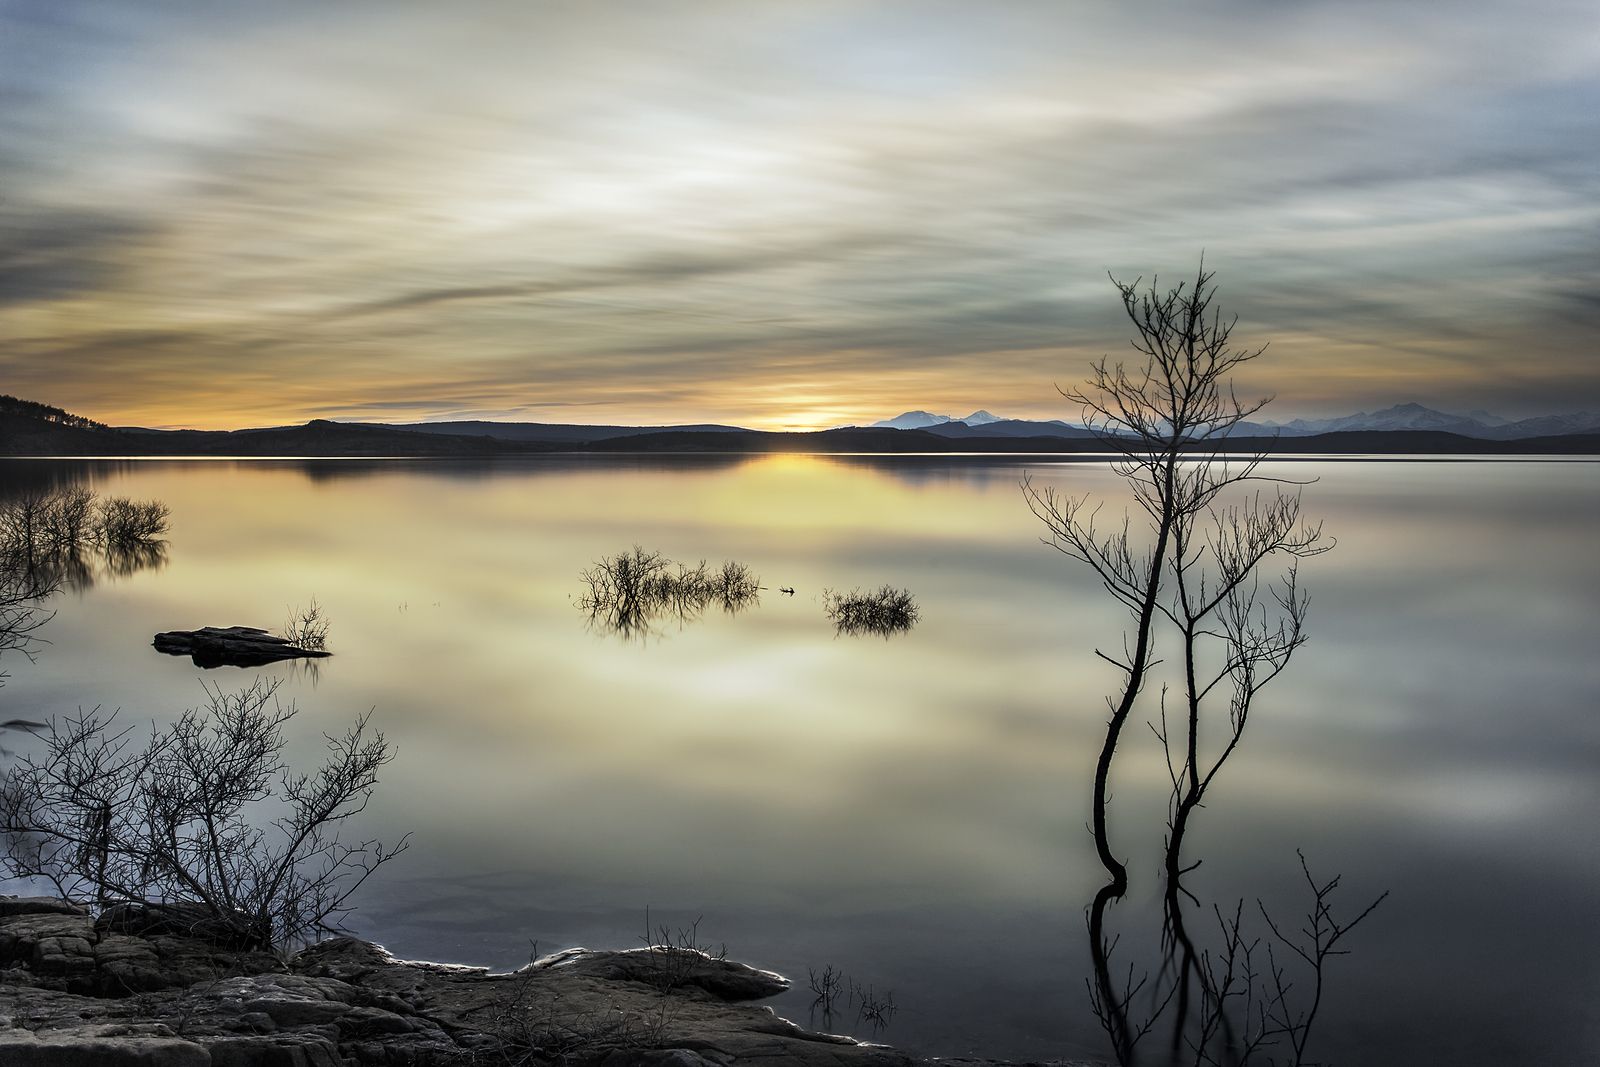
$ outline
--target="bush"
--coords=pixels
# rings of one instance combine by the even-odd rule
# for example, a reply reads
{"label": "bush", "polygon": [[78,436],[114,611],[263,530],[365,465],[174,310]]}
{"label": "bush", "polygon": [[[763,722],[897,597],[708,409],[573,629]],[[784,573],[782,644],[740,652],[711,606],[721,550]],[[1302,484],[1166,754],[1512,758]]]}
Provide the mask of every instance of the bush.
{"label": "bush", "polygon": [[875,592],[857,590],[842,595],[829,590],[825,591],[825,611],[839,634],[875,633],[885,637],[909,630],[918,621],[918,610],[911,592],[885,585]]}
{"label": "bush", "polygon": [[95,536],[103,548],[110,550],[135,546],[158,539],[167,532],[169,511],[166,505],[158,501],[136,501],[126,498],[108,498],[100,502],[96,515]]}
{"label": "bush", "polygon": [[54,721],[42,732],[43,754],[23,756],[0,777],[0,872],[9,877],[44,879],[64,898],[104,909],[115,905],[149,903],[203,919],[207,930],[240,947],[286,950],[337,930],[351,895],[374,870],[405,849],[406,841],[391,849],[369,839],[349,845],[338,836],[346,821],[364,809],[392,753],[381,733],[369,731],[365,715],[340,736],[327,736],[328,759],[313,774],[294,773],[282,763],[283,727],[297,712],[275,701],[276,684],[259,681],[234,694],[208,689],[209,700],[135,746],[132,728],[120,729],[98,710]]}
{"label": "bush", "polygon": [[291,609],[282,636],[298,647],[312,651],[326,651],[328,633],[330,627],[329,620],[322,608],[313,597],[308,607],[303,609],[296,607]]}
{"label": "bush", "polygon": [[578,602],[594,622],[610,630],[629,635],[649,633],[653,620],[670,614],[684,620],[694,618],[714,603],[733,614],[759,601],[759,578],[743,563],[729,560],[713,571],[704,560],[695,565],[675,563],[658,552],[648,552],[636,545],[632,550],[599,560],[580,575],[590,589]]}

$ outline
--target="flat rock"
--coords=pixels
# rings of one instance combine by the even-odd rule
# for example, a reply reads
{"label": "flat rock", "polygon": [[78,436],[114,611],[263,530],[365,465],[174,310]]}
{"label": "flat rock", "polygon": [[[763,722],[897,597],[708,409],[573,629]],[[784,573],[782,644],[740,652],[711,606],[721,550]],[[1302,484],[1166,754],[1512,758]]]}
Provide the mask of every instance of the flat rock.
{"label": "flat rock", "polygon": [[351,938],[334,938],[285,960],[266,953],[230,950],[193,936],[202,926],[191,908],[110,908],[97,922],[79,909],[35,901],[0,911],[0,1063],[7,1067],[203,1067],[455,1067],[475,1063],[560,1063],[580,1067],[716,1067],[755,1062],[815,1067],[912,1067],[930,1064],[889,1048],[808,1031],[751,1002],[788,987],[781,975],[685,949],[567,950],[505,975],[479,968],[399,960],[379,946]]}
{"label": "flat rock", "polygon": [[220,666],[253,667],[287,659],[328,657],[330,653],[298,646],[261,628],[242,626],[218,627],[207,626],[193,631],[172,631],[155,634],[152,644],[157,651],[173,655],[190,655],[197,666],[208,669]]}
{"label": "flat rock", "polygon": [[791,983],[783,976],[694,950],[674,947],[653,946],[648,948],[603,952],[575,949],[545,957],[529,966],[535,969],[562,968],[572,974],[585,974],[608,980],[638,982],[662,990],[698,989],[720,1000],[734,1002],[765,999],[786,991]]}
{"label": "flat rock", "polygon": [[0,917],[27,914],[49,914],[88,915],[87,911],[81,907],[64,900],[48,897],[28,897],[0,895]]}
{"label": "flat rock", "polygon": [[154,1036],[129,1031],[125,1026],[82,1026],[72,1031],[51,1031],[36,1033],[23,1029],[0,1030],[0,1062],[9,1067],[84,1067],[91,1064],[97,1067],[212,1067],[215,1061],[202,1045],[171,1036]]}

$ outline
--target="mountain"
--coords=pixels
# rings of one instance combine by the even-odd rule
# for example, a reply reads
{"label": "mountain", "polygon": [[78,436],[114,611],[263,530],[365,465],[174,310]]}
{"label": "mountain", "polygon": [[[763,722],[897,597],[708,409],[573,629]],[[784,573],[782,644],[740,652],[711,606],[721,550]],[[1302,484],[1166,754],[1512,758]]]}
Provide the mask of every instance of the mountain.
{"label": "mountain", "polygon": [[[475,420],[391,425],[386,428],[424,434],[487,437],[510,442],[584,443],[622,437],[665,432],[705,433],[741,433],[743,428],[717,424],[703,424],[660,426],[583,425],[522,422],[499,422]],[[362,423],[350,425],[387,425]]]}
{"label": "mountain", "polygon": [[[996,415],[984,409],[980,409],[967,416],[959,417],[937,414],[922,410],[907,411],[898,416],[872,423],[866,428],[919,429],[959,428],[954,431],[960,433],[967,429],[983,428],[983,432],[993,432],[1008,436],[1030,435],[1040,433],[1049,434],[1060,428],[1081,429],[1061,420],[1018,420]],[[1032,427],[1025,435],[1018,432],[1020,427]]]}
{"label": "mountain", "polygon": [[1479,410],[1464,416],[1443,412],[1412,402],[1369,413],[1364,412],[1342,417],[1316,420],[1296,419],[1282,425],[1269,423],[1241,426],[1241,430],[1286,436],[1300,436],[1353,431],[1440,431],[1478,439],[1504,441],[1556,435],[1600,432],[1600,415],[1583,412],[1568,415],[1544,416],[1512,421]]}
{"label": "mountain", "polygon": [[1589,434],[1600,432],[1600,413],[1580,412],[1575,414],[1533,417],[1512,422],[1500,421],[1499,425],[1491,425],[1482,436],[1497,440],[1511,440],[1558,435]]}
{"label": "mountain", "polygon": [[872,423],[868,428],[915,429],[924,429],[931,426],[946,424],[957,420],[950,416],[933,414],[926,411],[916,410],[907,412],[892,418]]}
{"label": "mountain", "polygon": [[1041,421],[1009,419],[996,419],[980,424],[974,424],[967,420],[952,421],[927,427],[927,432],[944,437],[961,438],[983,438],[990,437],[1023,438],[1027,437],[1090,438],[1100,436],[1092,431],[1057,420]]}
{"label": "mountain", "polygon": [[[1440,411],[1412,401],[1376,411],[1322,419],[1298,418],[1284,423],[1245,421],[1234,428],[1231,438],[1289,438],[1353,432],[1436,432],[1489,441],[1512,441],[1541,437],[1600,433],[1600,414],[1586,412],[1510,420],[1479,409],[1464,415]],[[922,430],[948,437],[1075,437],[1094,436],[1081,426],[1061,420],[1022,420],[1003,418],[981,409],[963,419],[917,409],[871,424],[871,428]]]}
{"label": "mountain", "polygon": [[[1049,454],[1105,452],[1107,446],[1098,434],[1066,422],[1005,419],[980,410],[962,420],[916,410],[872,427],[846,427],[820,432],[763,432],[716,424],[658,427],[577,425],[470,421],[400,425],[313,420],[305,424],[224,431],[164,430],[110,426],[43,404],[0,395],[0,455],[83,456],[436,456],[481,457],[580,451],[631,452],[693,452],[720,455],[782,451],[801,452]],[[1600,415],[1582,413],[1507,421],[1478,411],[1469,416],[1448,414],[1411,403],[1379,411],[1323,420],[1298,420],[1282,425],[1241,423],[1229,438],[1229,449],[1277,454],[1600,454]],[[923,421],[919,427],[894,426],[907,421]]]}
{"label": "mountain", "polygon": [[1296,419],[1282,425],[1279,430],[1285,434],[1304,435],[1351,431],[1374,431],[1425,430],[1457,433],[1467,436],[1477,436],[1474,432],[1485,429],[1484,425],[1467,416],[1454,415],[1430,409],[1416,403],[1404,403],[1379,411],[1319,420]]}
{"label": "mountain", "polygon": [[[292,456],[484,456],[506,450],[505,444],[481,437],[416,434],[385,426],[369,426],[313,420],[303,425],[227,431],[121,429],[106,426],[44,406],[0,401],[0,455],[30,455],[121,456],[133,455]],[[550,445],[527,443],[522,450],[551,449]]]}

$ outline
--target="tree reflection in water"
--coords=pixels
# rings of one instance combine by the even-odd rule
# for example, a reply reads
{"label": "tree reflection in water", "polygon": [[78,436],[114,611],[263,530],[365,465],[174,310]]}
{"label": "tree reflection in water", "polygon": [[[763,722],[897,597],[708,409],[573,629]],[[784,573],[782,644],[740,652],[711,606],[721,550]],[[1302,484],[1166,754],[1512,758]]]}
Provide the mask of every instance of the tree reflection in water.
{"label": "tree reflection in water", "polygon": [[33,660],[43,642],[38,632],[54,615],[47,602],[62,589],[86,590],[105,578],[117,579],[164,566],[167,560],[167,508],[159,502],[98,497],[81,484],[23,491],[0,503],[0,657],[9,652]]}
{"label": "tree reflection in water", "polygon": [[[1232,372],[1265,351],[1233,345],[1233,324],[1214,307],[1213,274],[1201,267],[1193,281],[1168,289],[1115,282],[1142,360],[1132,365],[1099,361],[1085,387],[1064,394],[1083,408],[1083,421],[1118,455],[1111,465],[1133,494],[1137,510],[1119,523],[1103,525],[1096,505],[1024,482],[1025,499],[1048,531],[1047,543],[1092,569],[1108,593],[1128,610],[1132,624],[1119,655],[1095,651],[1122,674],[1096,767],[1091,807],[1093,839],[1107,879],[1088,909],[1091,960],[1090,1005],[1120,1064],[1135,1063],[1141,1042],[1167,1018],[1164,1062],[1221,1065],[1271,1061],[1303,1064],[1322,997],[1325,964],[1352,928],[1372,913],[1382,895],[1348,921],[1337,920],[1331,901],[1340,879],[1319,882],[1300,858],[1312,902],[1301,930],[1287,934],[1258,899],[1265,937],[1247,931],[1245,903],[1207,908],[1186,880],[1202,865],[1183,851],[1193,822],[1217,776],[1243,740],[1258,693],[1281,673],[1305,639],[1306,595],[1299,584],[1297,563],[1332,548],[1320,525],[1302,520],[1300,483],[1260,474],[1261,456],[1228,453],[1229,435],[1267,402],[1240,402],[1230,380]],[[1120,938],[1108,930],[1110,908],[1129,894],[1128,869],[1109,827],[1110,779],[1122,734],[1157,665],[1158,634],[1180,680],[1160,687],[1158,707],[1148,724],[1163,748],[1170,787],[1161,860],[1160,960],[1151,968],[1112,962]],[[1190,924],[1186,909],[1211,912],[1218,941],[1210,944]],[[1279,576],[1265,570],[1275,560],[1286,563]],[[1289,972],[1292,963],[1307,971],[1298,980]]]}

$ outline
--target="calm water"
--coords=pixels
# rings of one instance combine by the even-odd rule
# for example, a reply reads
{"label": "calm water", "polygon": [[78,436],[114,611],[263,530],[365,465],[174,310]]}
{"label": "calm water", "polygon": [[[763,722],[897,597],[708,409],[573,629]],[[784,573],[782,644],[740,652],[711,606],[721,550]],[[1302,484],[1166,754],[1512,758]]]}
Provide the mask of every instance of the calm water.
{"label": "calm water", "polygon": [[[1091,650],[1118,647],[1121,618],[1077,565],[1042,545],[1017,488],[1023,464],[988,459],[767,458],[664,461],[558,459],[476,466],[458,462],[0,462],[0,490],[75,478],[102,492],[165,500],[173,514],[166,565],[62,595],[36,664],[9,656],[0,719],[106,705],[137,722],[201,702],[201,680],[231,685],[268,674],[300,708],[294,748],[310,760],[320,736],[367,709],[399,749],[365,823],[382,836],[412,832],[413,847],[364,898],[354,925],[401,955],[512,967],[537,948],[632,946],[651,917],[727,944],[731,956],[798,977],[829,964],[893,996],[900,1010],[881,1039],[932,1054],[1091,1055],[1101,1051],[1085,1002],[1083,909],[1100,880],[1084,822],[1111,671]],[[1206,861],[1195,884],[1219,900],[1260,897],[1285,916],[1298,910],[1296,847],[1323,873],[1344,872],[1347,902],[1393,890],[1333,973],[1321,1051],[1340,1062],[1592,1063],[1600,1046],[1600,669],[1594,627],[1600,607],[1600,465],[1580,462],[1311,462],[1282,468],[1321,479],[1306,496],[1340,546],[1305,566],[1313,640],[1260,703],[1249,734],[1190,839]],[[580,569],[635,542],[678,559],[742,559],[771,587],[751,612],[708,616],[640,643],[590,630],[576,606]],[[148,647],[156,630],[240,623],[274,627],[313,595],[331,615],[334,656],[314,674],[293,666],[205,672]],[[1154,888],[1157,840],[1136,840],[1135,822],[1160,823],[1163,769],[1143,728],[1131,734],[1117,780],[1112,830],[1127,839],[1136,893]],[[894,639],[835,637],[822,612],[822,591],[890,582],[916,592],[923,621]],[[1122,501],[1103,466],[1029,461],[1036,479]],[[1116,913],[1139,952],[1140,899]],[[805,1022],[809,996],[795,993],[778,1010]]]}

